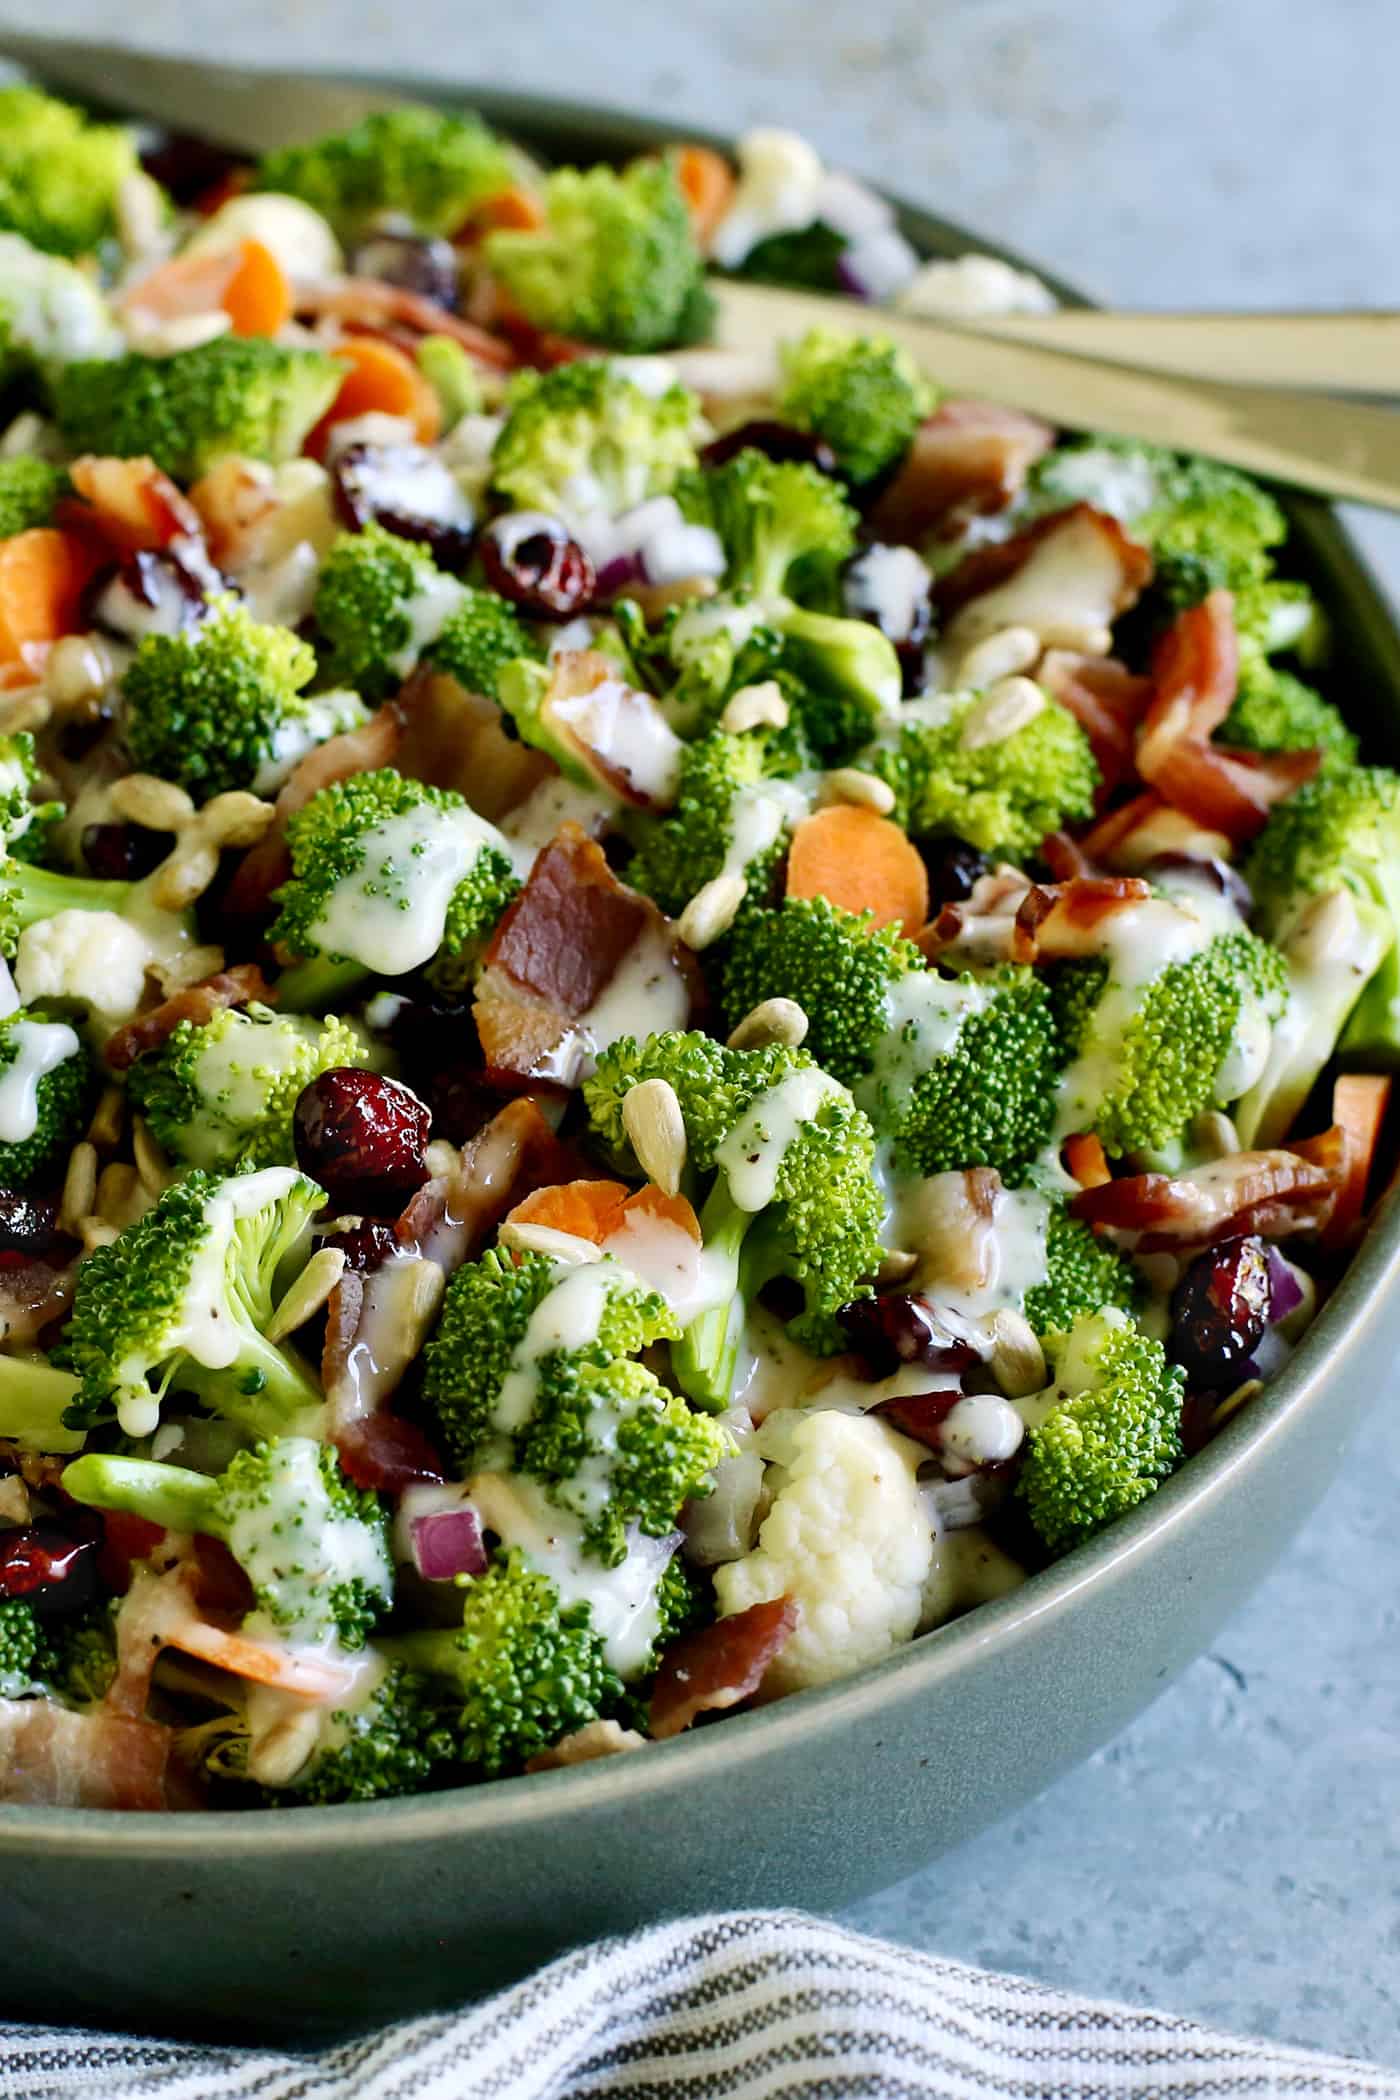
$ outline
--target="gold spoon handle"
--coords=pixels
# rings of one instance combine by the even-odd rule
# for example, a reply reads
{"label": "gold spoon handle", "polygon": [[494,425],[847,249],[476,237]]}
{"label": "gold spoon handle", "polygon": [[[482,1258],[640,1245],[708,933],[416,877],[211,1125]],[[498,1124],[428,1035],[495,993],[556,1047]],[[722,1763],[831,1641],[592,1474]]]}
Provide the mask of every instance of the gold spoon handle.
{"label": "gold spoon handle", "polygon": [[1049,314],[970,317],[966,325],[981,333],[1155,370],[1241,383],[1352,394],[1400,396],[1400,313],[1389,310],[1279,313],[1168,313],[1066,308]]}

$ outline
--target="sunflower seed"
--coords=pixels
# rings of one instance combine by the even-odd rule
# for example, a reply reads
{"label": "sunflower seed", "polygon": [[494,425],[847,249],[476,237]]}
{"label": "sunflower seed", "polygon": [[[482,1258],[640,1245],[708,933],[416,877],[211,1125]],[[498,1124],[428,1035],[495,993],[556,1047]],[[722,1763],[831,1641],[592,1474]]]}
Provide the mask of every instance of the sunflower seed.
{"label": "sunflower seed", "polygon": [[649,1179],[668,1196],[676,1196],[687,1157],[687,1133],[678,1098],[670,1083],[656,1077],[631,1087],[622,1103],[622,1124],[639,1162]]}
{"label": "sunflower seed", "polygon": [[805,1039],[809,1029],[808,1016],[800,1004],[788,998],[774,997],[761,1002],[736,1026],[728,1039],[728,1047],[737,1050],[757,1049],[773,1045],[799,1047]]}

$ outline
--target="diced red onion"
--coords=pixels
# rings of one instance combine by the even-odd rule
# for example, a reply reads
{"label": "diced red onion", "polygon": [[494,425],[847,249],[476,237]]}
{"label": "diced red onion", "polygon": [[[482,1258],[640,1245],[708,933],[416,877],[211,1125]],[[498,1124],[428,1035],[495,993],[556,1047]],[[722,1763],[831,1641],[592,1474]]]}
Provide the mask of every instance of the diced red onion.
{"label": "diced red onion", "polygon": [[842,283],[858,297],[878,303],[891,299],[908,284],[917,271],[918,258],[910,245],[896,227],[886,227],[867,235],[847,248],[838,260],[837,271]]}
{"label": "diced red onion", "polygon": [[1267,1243],[1266,1254],[1271,1294],[1269,1319],[1271,1323],[1276,1323],[1286,1318],[1302,1304],[1304,1293],[1289,1265],[1273,1243]]}
{"label": "diced red onion", "polygon": [[463,1503],[454,1508],[441,1508],[413,1518],[409,1527],[413,1563],[420,1576],[427,1581],[448,1581],[461,1574],[478,1575],[485,1572],[488,1562],[480,1516],[470,1504]]}
{"label": "diced red onion", "polygon": [[842,290],[852,297],[862,301],[871,301],[874,295],[858,272],[859,256],[855,247],[847,247],[836,260],[836,276]]}
{"label": "diced red onion", "polygon": [[645,565],[636,553],[625,552],[614,555],[598,569],[596,576],[596,594],[601,599],[613,598],[631,582],[645,580]]}

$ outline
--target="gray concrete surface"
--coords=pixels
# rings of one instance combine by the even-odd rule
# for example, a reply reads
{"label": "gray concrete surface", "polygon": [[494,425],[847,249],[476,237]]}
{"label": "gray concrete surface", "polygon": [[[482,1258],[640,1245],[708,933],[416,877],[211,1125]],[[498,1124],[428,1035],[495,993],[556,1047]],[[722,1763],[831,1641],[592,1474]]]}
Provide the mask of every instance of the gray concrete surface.
{"label": "gray concrete surface", "polygon": [[[597,98],[721,127],[766,119],[805,128],[829,155],[1025,250],[1104,299],[1138,305],[1400,304],[1400,130],[1392,113],[1400,21],[1393,0],[1085,0],[735,0],[650,10],[618,0],[515,0],[500,10],[433,0],[395,9],[379,0],[49,0],[8,0],[14,26],[136,40],[204,55],[379,65]],[[1395,1815],[1400,1724],[1400,1413],[1388,1391],[1316,1520],[1215,1648],[1111,1747],[1026,1810],[935,1867],[853,1910],[850,1922],[951,1955],[1265,2034],[1400,2064],[1400,1826]],[[1400,530],[1362,520],[1378,559],[1400,587]]]}

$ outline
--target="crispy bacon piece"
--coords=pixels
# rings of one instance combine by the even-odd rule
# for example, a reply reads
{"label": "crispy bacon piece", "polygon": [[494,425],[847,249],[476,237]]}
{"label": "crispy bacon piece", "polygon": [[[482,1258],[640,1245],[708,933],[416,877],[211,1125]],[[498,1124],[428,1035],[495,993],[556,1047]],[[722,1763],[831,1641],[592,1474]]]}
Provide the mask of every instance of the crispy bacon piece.
{"label": "crispy bacon piece", "polygon": [[1134,774],[1134,734],[1151,702],[1154,690],[1151,679],[1131,672],[1115,658],[1090,656],[1062,649],[1048,649],[1036,672],[1037,682],[1076,717],[1087,734],[1102,777],[1104,791],[1111,791]]}
{"label": "crispy bacon piece", "polygon": [[105,1706],[82,1712],[70,1712],[44,1699],[0,1700],[0,1803],[19,1805],[133,1811],[164,1811],[181,1804],[180,1775],[171,1768],[172,1730],[145,1718],[110,1712]]}
{"label": "crispy bacon piece", "polygon": [[9,1345],[22,1347],[35,1342],[50,1323],[63,1317],[71,1307],[76,1287],[78,1267],[76,1242],[68,1241],[63,1244],[73,1250],[73,1259],[61,1260],[41,1255],[11,1263],[8,1259],[0,1263],[0,1333]]}
{"label": "crispy bacon piece", "polygon": [[115,1071],[126,1071],[140,1056],[164,1043],[180,1023],[188,1021],[198,1028],[221,1010],[254,1002],[275,1003],[276,995],[256,965],[240,964],[180,990],[150,1012],[116,1030],[103,1049],[107,1063]]}
{"label": "crispy bacon piece", "polygon": [[1040,519],[1005,541],[976,549],[934,585],[934,601],[946,625],[948,643],[955,652],[985,635],[1013,625],[1028,627],[1053,647],[1064,632],[1107,627],[1136,600],[1153,571],[1149,551],[1130,538],[1116,518],[1082,502]]}
{"label": "crispy bacon piece", "polygon": [[761,1602],[682,1637],[663,1656],[654,1684],[649,1717],[650,1734],[660,1741],[683,1732],[702,1712],[725,1710],[754,1695],[798,1623],[798,1606],[792,1598],[785,1596]]}
{"label": "crispy bacon piece", "polygon": [[463,346],[478,362],[500,370],[509,369],[516,361],[509,344],[412,290],[373,279],[348,276],[297,285],[295,294],[297,316],[331,320],[372,331],[404,330],[413,338],[429,335],[446,335]]}
{"label": "crispy bacon piece", "polygon": [[500,707],[484,696],[468,692],[452,676],[423,667],[410,676],[395,704],[403,724],[393,764],[406,776],[463,794],[478,813],[495,824],[525,801],[532,791],[557,771],[549,756],[504,733]]}
{"label": "crispy bacon piece", "polygon": [[288,821],[320,790],[341,780],[394,763],[404,723],[393,705],[380,708],[367,722],[316,747],[299,762],[277,795],[273,822],[260,840],[244,855],[224,896],[224,910],[234,918],[255,916],[263,911],[272,893],[292,872],[285,841]]}
{"label": "crispy bacon piece", "polygon": [[60,521],[95,535],[117,555],[164,548],[179,538],[202,539],[203,526],[199,513],[186,495],[148,458],[127,459],[85,454],[68,468],[70,478],[80,501],[62,504]]}
{"label": "crispy bacon piece", "polygon": [[1151,897],[1150,886],[1141,879],[1114,876],[1086,876],[1055,885],[1034,885],[1028,890],[1015,915],[1011,960],[1026,963],[1068,960],[1101,954],[1104,948],[1103,930],[1106,922]]}
{"label": "crispy bacon piece", "polygon": [[1076,878],[1090,876],[1098,872],[1091,857],[1086,852],[1083,844],[1064,831],[1057,831],[1047,835],[1040,845],[1039,855],[1058,882],[1066,882]]}
{"label": "crispy bacon piece", "polygon": [[1055,441],[1052,427],[1021,412],[973,398],[947,399],[919,428],[900,471],[881,494],[870,515],[870,526],[880,540],[916,543],[933,531],[953,531],[971,517],[1000,511],[1020,492],[1029,469]]}
{"label": "crispy bacon piece", "polygon": [[1105,815],[1078,843],[1087,859],[1124,874],[1141,872],[1162,855],[1176,855],[1202,861],[1229,861],[1234,842],[1223,833],[1204,828],[1182,810],[1177,809],[1150,790]]}
{"label": "crispy bacon piece", "polygon": [[1070,1201],[1071,1212],[1131,1252],[1179,1251],[1250,1233],[1276,1239],[1300,1233],[1316,1234],[1326,1229],[1347,1173],[1346,1134],[1336,1127],[1293,1148],[1236,1153],[1177,1177],[1154,1173],[1123,1177],[1083,1190]]}
{"label": "crispy bacon piece", "polygon": [[1158,646],[1153,668],[1154,696],[1141,725],[1136,752],[1137,771],[1162,797],[1197,823],[1242,844],[1262,828],[1272,805],[1314,776],[1323,758],[1320,750],[1263,754],[1229,749],[1210,741],[1234,700],[1238,675],[1238,648],[1231,593],[1217,590],[1180,616]]}
{"label": "crispy bacon piece", "polygon": [[421,1430],[400,1416],[381,1411],[346,1425],[335,1440],[344,1471],[358,1487],[397,1496],[415,1482],[439,1482],[447,1479],[446,1467]]}
{"label": "crispy bacon piece", "polygon": [[915,938],[927,960],[973,965],[1007,960],[1015,933],[1015,914],[1030,885],[1027,877],[1019,870],[1005,865],[977,879],[967,900],[947,904]]}
{"label": "crispy bacon piece", "polygon": [[474,1011],[486,1064],[501,1070],[559,1078],[571,1083],[574,1073],[548,1068],[549,1056],[567,1042],[574,1025],[595,1006],[622,968],[645,953],[651,963],[657,1027],[683,1026],[694,994],[694,964],[655,905],[617,880],[599,846],[575,823],[565,823],[536,859],[525,886],[504,915],[488,947],[476,989]]}

